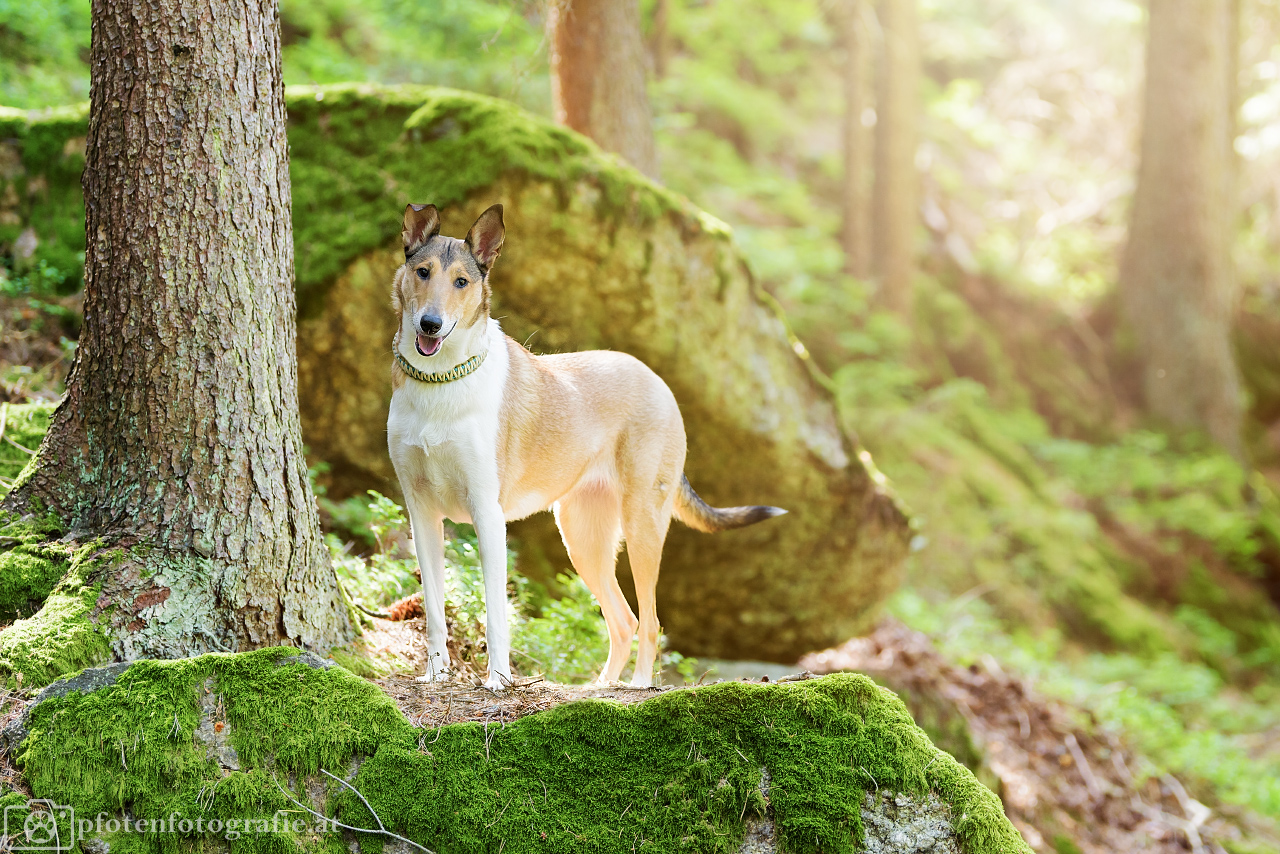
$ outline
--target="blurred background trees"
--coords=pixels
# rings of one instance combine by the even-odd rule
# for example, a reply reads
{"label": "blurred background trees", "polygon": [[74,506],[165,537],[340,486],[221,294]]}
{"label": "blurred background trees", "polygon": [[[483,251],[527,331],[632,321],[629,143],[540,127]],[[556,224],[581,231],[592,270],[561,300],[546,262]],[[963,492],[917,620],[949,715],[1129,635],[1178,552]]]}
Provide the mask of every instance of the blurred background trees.
{"label": "blurred background trees", "polygon": [[553,106],[556,120],[595,140],[602,148],[618,154],[648,176],[659,177],[646,82],[646,64],[638,0],[554,0],[547,6],[546,21]]}
{"label": "blurred background trees", "polygon": [[1150,7],[1140,165],[1121,277],[1123,302],[1140,347],[1144,398],[1151,411],[1175,427],[1201,429],[1244,461],[1241,428],[1243,401],[1229,336],[1237,298],[1233,251],[1236,206],[1234,150],[1239,40],[1238,7],[1232,2],[1157,0]]}

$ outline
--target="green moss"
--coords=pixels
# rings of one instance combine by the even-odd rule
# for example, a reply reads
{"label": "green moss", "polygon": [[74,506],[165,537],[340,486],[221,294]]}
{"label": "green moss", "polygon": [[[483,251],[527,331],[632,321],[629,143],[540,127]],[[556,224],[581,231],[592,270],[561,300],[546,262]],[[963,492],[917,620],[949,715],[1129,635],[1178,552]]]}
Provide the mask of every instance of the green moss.
{"label": "green moss", "polygon": [[[655,184],[584,137],[496,98],[453,90],[418,86],[388,87],[346,84],[322,87],[291,87],[288,92],[297,284],[300,311],[304,316],[316,310],[326,287],[356,256],[394,240],[401,228],[398,213],[408,201],[452,205],[504,177],[530,176],[561,182],[590,181],[600,192],[597,208],[609,219],[624,209],[646,220],[670,211],[697,212],[685,199]],[[701,226],[713,231],[714,222]]]}
{"label": "green moss", "polygon": [[0,620],[10,620],[35,613],[53,588],[65,576],[71,549],[55,544],[39,544],[17,546],[0,555]]}
{"label": "green moss", "polygon": [[88,617],[96,592],[92,589],[67,593],[53,593],[45,601],[43,606],[33,617],[17,621],[0,633],[0,676],[10,688],[18,685],[40,687],[63,675],[107,661],[110,651],[105,637],[90,621]]}
{"label": "green moss", "polygon": [[91,570],[100,561],[113,559],[113,555],[100,553],[98,544],[92,543],[82,547],[72,556],[64,574],[43,600],[43,604],[33,616],[18,620],[0,632],[0,680],[11,687],[20,683],[26,687],[38,687],[46,685],[59,677],[108,660],[110,651],[105,635],[91,621],[89,616],[97,597],[97,587],[86,582]]}
{"label": "green moss", "polygon": [[12,520],[0,526],[0,559],[0,621],[7,621],[34,613],[55,586],[66,573],[75,551],[75,544],[56,541],[62,532],[60,522],[52,516]]}
{"label": "green moss", "polygon": [[[969,853],[1029,851],[1002,813],[999,801],[948,755],[933,748],[897,698],[862,676],[842,675],[782,687],[735,683],[671,692],[633,706],[587,700],[507,723],[415,729],[380,690],[337,667],[326,670],[278,662],[294,650],[270,650],[132,665],[111,688],[47,700],[32,710],[19,760],[36,795],[74,806],[81,817],[127,810],[136,818],[266,819],[290,806],[276,786],[325,769],[350,779],[353,758],[366,757],[352,781],[388,827],[442,853],[617,850],[621,839],[637,851],[733,851],[742,840],[744,814],[764,808],[758,792],[762,767],[769,769],[771,808],[786,851],[853,851],[859,836],[862,792],[879,786],[914,792],[932,789],[951,807],[955,826]],[[204,713],[226,724],[241,770],[225,771],[193,737]],[[236,850],[337,849],[337,837],[305,838],[272,832],[243,835]],[[331,784],[329,809],[345,823],[367,828],[374,821],[357,798]],[[148,833],[110,839],[128,850],[176,850],[176,836]]]}

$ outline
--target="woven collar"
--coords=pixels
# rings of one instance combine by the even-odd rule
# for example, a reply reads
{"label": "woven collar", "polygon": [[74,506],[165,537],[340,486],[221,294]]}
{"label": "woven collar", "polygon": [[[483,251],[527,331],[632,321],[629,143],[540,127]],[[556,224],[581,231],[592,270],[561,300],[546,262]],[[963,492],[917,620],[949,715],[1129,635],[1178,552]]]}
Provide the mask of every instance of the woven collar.
{"label": "woven collar", "polygon": [[403,371],[411,378],[420,382],[437,384],[451,382],[465,377],[477,370],[486,358],[487,350],[475,355],[445,372],[433,373],[427,373],[420,370],[407,361],[398,349],[399,335],[397,335],[396,345],[393,350],[396,362]]}

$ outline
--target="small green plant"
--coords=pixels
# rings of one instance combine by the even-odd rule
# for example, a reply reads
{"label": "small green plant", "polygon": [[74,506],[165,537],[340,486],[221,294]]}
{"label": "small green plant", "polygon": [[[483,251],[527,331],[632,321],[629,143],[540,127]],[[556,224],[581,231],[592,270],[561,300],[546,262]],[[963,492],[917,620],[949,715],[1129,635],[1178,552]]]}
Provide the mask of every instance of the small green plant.
{"label": "small green plant", "polygon": [[35,266],[22,275],[7,273],[0,277],[0,295],[11,297],[19,297],[23,296],[40,297],[54,296],[62,292],[63,285],[68,281],[68,275],[44,259],[40,259]]}

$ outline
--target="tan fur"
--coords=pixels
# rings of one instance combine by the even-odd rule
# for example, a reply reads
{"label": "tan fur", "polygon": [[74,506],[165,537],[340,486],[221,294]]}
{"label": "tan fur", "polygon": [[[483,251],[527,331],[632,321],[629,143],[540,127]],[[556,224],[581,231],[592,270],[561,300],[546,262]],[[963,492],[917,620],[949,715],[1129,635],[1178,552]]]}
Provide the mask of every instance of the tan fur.
{"label": "tan fur", "polygon": [[[464,244],[479,255],[458,256],[459,241],[434,235],[439,222],[433,206],[406,209],[405,242],[408,260],[393,284],[393,302],[401,314],[400,353],[419,370],[447,369],[482,351],[486,354],[482,367],[466,378],[439,387],[409,379],[398,366],[393,368],[394,395],[388,429],[391,452],[409,507],[423,571],[431,678],[449,665],[443,637],[443,558],[436,555],[440,517],[476,523],[488,601],[505,591],[505,522],[552,507],[573,565],[600,604],[610,635],[610,653],[599,679],[617,681],[630,655],[632,637],[640,631],[633,685],[651,685],[659,632],[655,595],[662,549],[673,513],[706,531],[742,526],[781,512],[773,508],[715,509],[705,505],[683,478],[687,441],[678,405],[666,384],[639,360],[622,353],[599,351],[536,356],[502,333],[488,317],[488,269],[502,243],[501,209],[486,211]],[[427,312],[458,325],[458,338],[446,337],[437,363],[405,340]],[[509,679],[505,618],[492,609],[488,621],[491,688]],[[626,539],[640,613],[638,619],[624,598],[615,576],[616,553]],[[479,270],[484,281],[460,289],[452,283]],[[424,280],[415,271],[430,270]]]}

